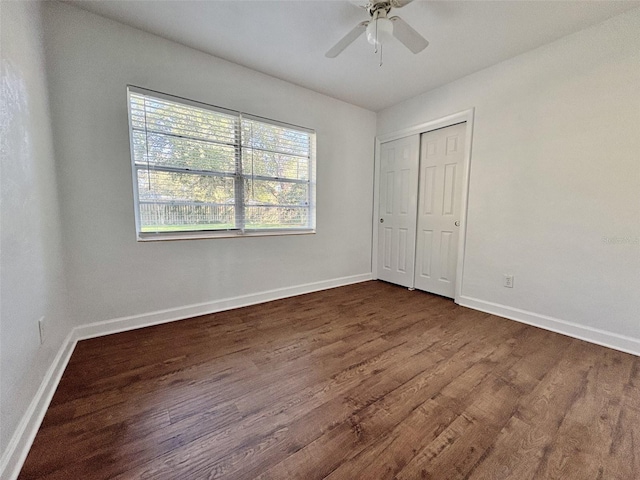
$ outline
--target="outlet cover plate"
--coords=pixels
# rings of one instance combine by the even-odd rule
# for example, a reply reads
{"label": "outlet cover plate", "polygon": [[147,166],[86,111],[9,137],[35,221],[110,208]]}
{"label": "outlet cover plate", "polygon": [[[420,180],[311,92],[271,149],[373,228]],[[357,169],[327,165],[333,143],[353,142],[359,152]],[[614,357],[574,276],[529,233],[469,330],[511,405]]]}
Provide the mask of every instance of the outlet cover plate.
{"label": "outlet cover plate", "polygon": [[514,276],[512,275],[505,274],[504,277],[504,287],[509,288],[513,288],[514,282]]}

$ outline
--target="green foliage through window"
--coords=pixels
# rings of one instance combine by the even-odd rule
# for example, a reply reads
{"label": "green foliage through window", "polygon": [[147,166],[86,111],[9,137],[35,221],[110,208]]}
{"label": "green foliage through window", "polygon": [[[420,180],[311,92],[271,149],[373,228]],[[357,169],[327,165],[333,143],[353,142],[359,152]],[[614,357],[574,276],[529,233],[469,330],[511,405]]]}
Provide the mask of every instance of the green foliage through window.
{"label": "green foliage through window", "polygon": [[312,131],[201,104],[129,86],[129,107],[134,186],[137,196],[137,216],[139,233],[161,233],[219,231],[312,230],[314,226],[314,147],[315,135]]}

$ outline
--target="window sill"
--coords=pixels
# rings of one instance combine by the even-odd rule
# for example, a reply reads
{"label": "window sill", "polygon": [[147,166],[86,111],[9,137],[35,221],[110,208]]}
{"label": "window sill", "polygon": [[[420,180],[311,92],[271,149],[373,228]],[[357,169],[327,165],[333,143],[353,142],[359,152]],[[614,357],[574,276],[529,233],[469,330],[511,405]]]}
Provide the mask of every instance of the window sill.
{"label": "window sill", "polygon": [[253,237],[276,236],[303,235],[309,235],[317,233],[315,229],[305,229],[303,230],[281,230],[259,231],[246,231],[243,233],[235,230],[231,231],[210,231],[188,232],[156,233],[149,232],[137,233],[137,242],[171,241],[180,240],[194,240],[224,238],[240,238]]}

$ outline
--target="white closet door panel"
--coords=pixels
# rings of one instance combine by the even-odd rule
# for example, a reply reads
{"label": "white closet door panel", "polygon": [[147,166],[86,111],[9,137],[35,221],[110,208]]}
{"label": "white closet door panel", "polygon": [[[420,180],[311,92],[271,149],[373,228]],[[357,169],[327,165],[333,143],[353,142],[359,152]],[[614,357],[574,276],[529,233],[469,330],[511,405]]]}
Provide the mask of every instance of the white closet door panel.
{"label": "white closet door panel", "polygon": [[380,155],[379,215],[378,242],[378,279],[413,288],[415,266],[415,257],[416,225],[420,135],[414,135],[382,144]]}
{"label": "white closet door panel", "polygon": [[467,124],[463,123],[422,134],[421,139],[419,202],[417,221],[418,240],[416,255],[415,288],[453,298],[455,294],[455,286],[461,202],[462,175],[464,156],[463,147]]}

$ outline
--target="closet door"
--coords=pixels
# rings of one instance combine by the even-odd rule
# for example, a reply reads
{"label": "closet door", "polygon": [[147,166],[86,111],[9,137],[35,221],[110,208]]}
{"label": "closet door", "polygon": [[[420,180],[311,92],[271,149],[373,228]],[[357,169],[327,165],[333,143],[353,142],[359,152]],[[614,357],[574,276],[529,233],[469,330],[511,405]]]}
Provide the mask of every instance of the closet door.
{"label": "closet door", "polygon": [[412,288],[414,279],[416,222],[420,139],[418,134],[412,136],[381,144],[380,163],[378,246],[378,278],[386,281]]}
{"label": "closet door", "polygon": [[419,196],[417,227],[417,240],[415,278],[415,288],[452,298],[455,296],[455,281],[457,266],[458,243],[462,195],[463,167],[466,124],[462,123],[422,134],[421,140]]}

